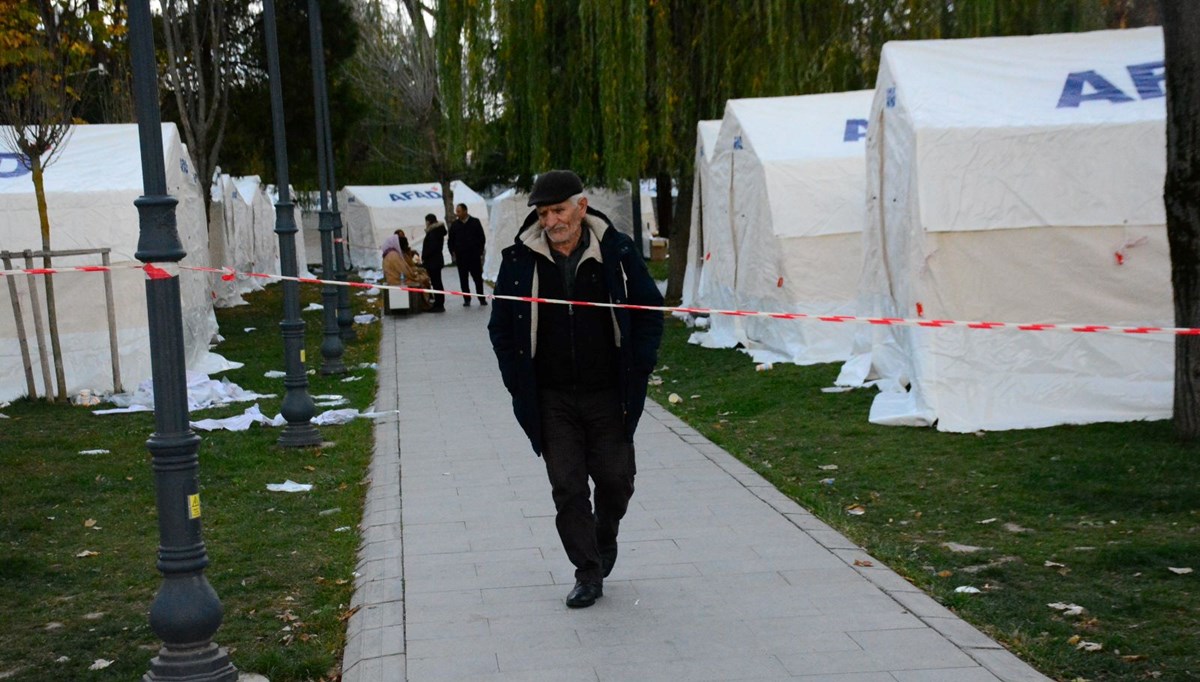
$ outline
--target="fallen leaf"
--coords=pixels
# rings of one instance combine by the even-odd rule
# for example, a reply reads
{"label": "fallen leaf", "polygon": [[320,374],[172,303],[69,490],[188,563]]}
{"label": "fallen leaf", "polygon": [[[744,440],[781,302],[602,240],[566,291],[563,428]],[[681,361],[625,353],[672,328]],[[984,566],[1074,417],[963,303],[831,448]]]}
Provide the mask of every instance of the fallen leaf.
{"label": "fallen leaf", "polygon": [[982,591],[972,586],[960,586],[955,588],[955,593],[976,594]]}
{"label": "fallen leaf", "polygon": [[1003,529],[1009,532],[1016,533],[1020,533],[1033,532],[1029,529],[1014,523],[1009,522],[1002,525]]}
{"label": "fallen leaf", "polygon": [[853,563],[854,566],[865,567],[873,567],[874,563],[868,560],[856,559]]}
{"label": "fallen leaf", "polygon": [[1193,569],[1189,567],[1178,568],[1176,567],[1168,567],[1168,570],[1177,575],[1184,575],[1192,573]]}
{"label": "fallen leaf", "polygon": [[1067,642],[1070,645],[1074,645],[1078,643],[1082,638],[1078,635],[1074,635],[1068,639]]}
{"label": "fallen leaf", "polygon": [[854,504],[846,507],[846,512],[851,515],[862,515],[866,513],[866,509],[860,504]]}
{"label": "fallen leaf", "polygon": [[70,661],[70,657],[69,657],[65,655],[59,657],[54,661],[57,663],[63,663],[68,662]]}
{"label": "fallen leaf", "polygon": [[1101,651],[1103,647],[1100,643],[1085,641],[1079,641],[1075,646],[1077,650],[1080,650],[1090,652],[1096,652]]}
{"label": "fallen leaf", "polygon": [[678,404],[683,401],[682,397],[675,393],[671,393],[668,397],[668,401],[672,404]]}
{"label": "fallen leaf", "polygon": [[1046,560],[1043,565],[1049,568],[1066,568],[1065,564],[1060,563],[1048,560]]}
{"label": "fallen leaf", "polygon": [[1122,655],[1121,657],[1122,661],[1129,663],[1141,661],[1148,659],[1146,655],[1138,654],[1136,655]]}
{"label": "fallen leaf", "polygon": [[63,623],[59,622],[48,622],[44,627],[44,629],[49,631],[63,628],[64,627]]}
{"label": "fallen leaf", "polygon": [[829,471],[834,471],[838,470],[838,465],[834,464],[826,464],[824,465],[819,465],[818,468],[822,470]]}
{"label": "fallen leaf", "polygon": [[304,469],[311,472],[311,471],[315,471],[315,467],[310,465],[305,465]]}
{"label": "fallen leaf", "polygon": [[361,607],[361,606],[356,606],[342,613],[338,618],[339,622],[344,622],[350,619]]}
{"label": "fallen leaf", "polygon": [[97,523],[95,519],[89,518],[82,523],[85,528],[92,528]]}
{"label": "fallen leaf", "polygon": [[99,552],[88,550],[84,550],[75,555],[76,558],[83,558],[95,556],[99,556]]}
{"label": "fallen leaf", "polygon": [[85,615],[82,617],[86,620],[98,620],[102,618],[105,614],[104,612],[93,612]]}
{"label": "fallen leaf", "polygon": [[110,666],[114,661],[101,658],[95,660],[93,664],[88,669],[92,671],[100,670],[104,669]]}
{"label": "fallen leaf", "polygon": [[987,524],[994,523],[998,519],[993,517],[994,518],[990,518],[982,520],[977,522],[979,524]]}
{"label": "fallen leaf", "polygon": [[953,576],[953,572],[949,570],[943,570],[936,573],[937,577],[943,578],[947,578]]}

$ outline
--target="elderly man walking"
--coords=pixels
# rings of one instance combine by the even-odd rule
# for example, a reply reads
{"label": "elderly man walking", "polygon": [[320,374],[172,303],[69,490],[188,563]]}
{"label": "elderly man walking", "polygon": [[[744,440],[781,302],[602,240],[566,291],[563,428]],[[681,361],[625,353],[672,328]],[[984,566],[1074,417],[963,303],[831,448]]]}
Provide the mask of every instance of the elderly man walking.
{"label": "elderly man walking", "polygon": [[[570,608],[590,607],[603,593],[603,580],[612,570],[618,554],[617,532],[634,490],[635,460],[633,437],[644,406],[648,379],[656,363],[663,327],[662,312],[623,308],[622,304],[662,306],[663,298],[629,237],[617,231],[605,215],[589,207],[579,176],[569,170],[543,173],[536,181],[527,203],[537,208],[527,217],[513,245],[505,248],[494,294],[618,305],[614,308],[569,304],[542,304],[496,298],[488,328],[505,386],[512,396],[515,416],[546,465],[556,509],[556,527],[569,560],[574,564],[576,584],[565,599]],[[589,478],[596,488],[593,508]]]}

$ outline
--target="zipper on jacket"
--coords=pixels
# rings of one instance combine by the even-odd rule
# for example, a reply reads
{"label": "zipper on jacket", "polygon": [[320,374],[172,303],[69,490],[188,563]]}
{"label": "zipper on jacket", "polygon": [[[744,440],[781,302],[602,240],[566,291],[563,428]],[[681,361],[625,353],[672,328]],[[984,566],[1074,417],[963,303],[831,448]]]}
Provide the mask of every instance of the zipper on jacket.
{"label": "zipper on jacket", "polygon": [[568,303],[568,319],[570,334],[571,357],[572,363],[572,370],[573,390],[578,391],[579,370],[576,345],[576,334],[573,303]]}

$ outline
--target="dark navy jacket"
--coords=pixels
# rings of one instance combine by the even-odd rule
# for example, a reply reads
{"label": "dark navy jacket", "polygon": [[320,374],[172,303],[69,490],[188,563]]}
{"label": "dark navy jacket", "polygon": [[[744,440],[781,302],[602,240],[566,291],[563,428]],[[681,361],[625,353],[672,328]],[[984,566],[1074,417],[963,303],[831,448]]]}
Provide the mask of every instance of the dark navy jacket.
{"label": "dark navy jacket", "polygon": [[[534,356],[537,352],[537,328],[539,308],[549,305],[496,298],[488,328],[504,384],[511,395],[516,418],[529,438],[535,453],[541,455],[542,439]],[[663,312],[614,308],[612,314],[614,339],[618,340],[618,370],[626,439],[631,442],[644,407],[648,377],[657,362],[657,353],[663,330]],[[583,228],[591,230],[592,244],[584,258],[598,250],[611,303],[662,306],[663,298],[630,238],[616,230],[606,216],[590,207]],[[536,212],[531,212],[512,245],[504,249],[494,293],[499,296],[539,296],[537,259],[553,260],[536,221]]]}

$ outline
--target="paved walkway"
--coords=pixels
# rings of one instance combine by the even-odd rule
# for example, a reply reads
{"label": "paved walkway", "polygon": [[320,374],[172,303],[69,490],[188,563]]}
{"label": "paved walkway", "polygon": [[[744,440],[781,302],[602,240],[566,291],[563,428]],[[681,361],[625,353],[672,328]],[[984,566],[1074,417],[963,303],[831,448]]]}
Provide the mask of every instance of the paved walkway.
{"label": "paved walkway", "polygon": [[349,619],[343,682],[454,680],[789,680],[857,682],[1048,680],[790,500],[740,462],[654,403],[649,403],[637,435],[638,488],[621,529],[621,556],[595,607],[571,611],[562,603],[574,576],[554,530],[553,507],[544,469],[516,424],[485,331],[490,308],[462,307],[452,298],[445,314],[385,319],[379,366],[378,410],[399,409],[399,416],[378,421],[354,604],[361,608]]}

